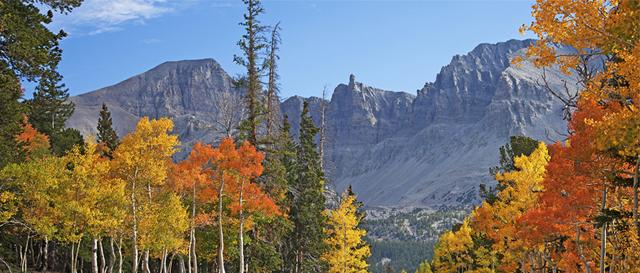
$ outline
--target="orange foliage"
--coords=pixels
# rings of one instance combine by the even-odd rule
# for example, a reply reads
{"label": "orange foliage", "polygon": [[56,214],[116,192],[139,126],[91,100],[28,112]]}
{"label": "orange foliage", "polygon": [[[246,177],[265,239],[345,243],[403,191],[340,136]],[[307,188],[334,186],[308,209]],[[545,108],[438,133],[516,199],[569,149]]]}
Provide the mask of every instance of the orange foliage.
{"label": "orange foliage", "polygon": [[195,144],[188,158],[172,167],[170,186],[182,195],[184,199],[189,199],[192,205],[196,207],[196,215],[191,216],[195,218],[196,224],[210,224],[216,213],[215,210],[205,212],[195,203],[208,204],[218,203],[219,187],[223,174],[225,182],[223,192],[227,192],[232,201],[229,209],[236,215],[239,211],[239,197],[242,192],[245,212],[258,212],[272,216],[281,214],[280,210],[273,200],[267,196],[257,184],[251,182],[251,180],[261,175],[263,171],[262,161],[264,160],[264,155],[248,142],[244,142],[238,149],[232,139],[226,137],[216,148],[199,142]]}
{"label": "orange foliage", "polygon": [[608,178],[612,172],[623,165],[620,161],[603,153],[599,153],[593,140],[596,132],[592,127],[588,125],[587,121],[601,119],[604,113],[602,107],[598,106],[595,102],[582,99],[579,104],[579,108],[569,126],[575,132],[569,137],[567,145],[555,144],[550,147],[551,159],[547,167],[547,175],[543,183],[544,191],[539,197],[539,205],[525,213],[520,219],[518,236],[540,245],[545,245],[553,248],[557,265],[566,272],[583,272],[587,266],[594,268],[598,259],[598,253],[599,241],[596,237],[596,231],[592,220],[600,213],[601,193],[604,187],[608,187]]}
{"label": "orange foliage", "polygon": [[25,117],[23,123],[23,129],[22,133],[16,136],[17,141],[23,145],[23,147],[27,154],[27,158],[37,157],[46,153],[47,153],[50,147],[49,138],[45,135],[37,131],[28,121],[27,117]]}

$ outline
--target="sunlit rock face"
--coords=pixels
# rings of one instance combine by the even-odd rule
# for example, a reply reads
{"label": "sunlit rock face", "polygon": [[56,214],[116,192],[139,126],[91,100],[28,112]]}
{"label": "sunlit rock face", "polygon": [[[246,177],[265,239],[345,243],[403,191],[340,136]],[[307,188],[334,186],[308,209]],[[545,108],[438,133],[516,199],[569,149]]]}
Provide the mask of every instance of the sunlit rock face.
{"label": "sunlit rock face", "polygon": [[[467,206],[479,202],[478,184],[495,184],[488,169],[498,163],[498,148],[507,142],[510,135],[525,135],[544,141],[562,140],[560,134],[566,131],[566,122],[562,120],[561,106],[540,84],[542,71],[527,63],[512,65],[510,60],[533,42],[512,40],[504,43],[480,45],[466,55],[454,56],[450,64],[442,68],[435,81],[427,84],[414,95],[406,93],[386,91],[367,86],[351,76],[348,84],[336,86],[327,113],[327,165],[331,180],[339,193],[350,184],[368,206],[415,207]],[[570,77],[552,69],[547,71],[547,78],[553,88],[560,88],[563,81],[574,82]]]}
{"label": "sunlit rock face", "polygon": [[[493,184],[488,170],[498,162],[498,148],[505,143],[510,135],[525,135],[546,141],[562,139],[559,134],[565,131],[566,124],[562,119],[561,105],[540,86],[541,71],[527,63],[512,65],[510,60],[525,49],[532,41],[511,40],[503,43],[480,45],[466,55],[454,56],[450,64],[443,67],[433,83],[427,83],[415,94],[382,90],[357,81],[357,77],[351,74],[347,83],[338,85],[334,90],[330,101],[324,101],[326,132],[325,159],[329,182],[338,192],[350,185],[367,206],[414,207],[466,206],[478,202],[478,184]],[[172,118],[176,124],[175,131],[183,143],[182,156],[195,141],[213,142],[221,136],[215,129],[216,105],[216,92],[231,92],[241,97],[243,92],[234,87],[231,77],[212,59],[166,62],[148,71],[117,84],[72,98],[77,110],[66,125],[80,130],[86,135],[94,134],[100,105],[104,102],[111,109],[116,130],[121,135],[132,130],[137,119],[144,116]],[[309,101],[312,118],[319,126],[322,99],[295,96],[281,102],[281,112],[287,115],[292,125],[292,135],[297,137],[299,117],[304,100]],[[559,88],[564,80],[572,82],[570,78],[555,70],[547,70],[547,77],[552,87]]]}
{"label": "sunlit rock face", "polygon": [[217,92],[229,92],[241,96],[242,92],[234,87],[232,79],[214,59],[201,59],[163,63],[148,71],[111,86],[70,98],[76,106],[76,111],[67,123],[68,126],[78,129],[85,135],[95,134],[98,115],[102,103],[106,104],[112,113],[114,126],[117,132],[121,135],[132,130],[138,119],[145,116],[150,118],[169,117],[175,122],[174,133],[178,134],[185,148],[191,146],[194,141],[201,140],[208,143],[221,134],[215,130],[216,106],[215,101]]}

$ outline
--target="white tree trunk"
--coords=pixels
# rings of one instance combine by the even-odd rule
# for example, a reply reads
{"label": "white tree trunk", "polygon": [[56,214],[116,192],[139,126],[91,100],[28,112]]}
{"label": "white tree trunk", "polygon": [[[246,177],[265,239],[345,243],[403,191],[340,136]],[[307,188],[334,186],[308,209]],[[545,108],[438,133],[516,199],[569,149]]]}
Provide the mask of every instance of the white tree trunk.
{"label": "white tree trunk", "polygon": [[100,273],[98,267],[98,240],[99,239],[95,238],[92,241],[92,273]]}
{"label": "white tree trunk", "polygon": [[224,170],[222,173],[221,180],[218,197],[219,198],[218,207],[218,216],[219,238],[218,261],[219,273],[225,273],[224,262],[224,244],[223,223],[222,219],[223,213],[222,215],[223,209],[223,203],[222,197],[223,199],[224,179]]}

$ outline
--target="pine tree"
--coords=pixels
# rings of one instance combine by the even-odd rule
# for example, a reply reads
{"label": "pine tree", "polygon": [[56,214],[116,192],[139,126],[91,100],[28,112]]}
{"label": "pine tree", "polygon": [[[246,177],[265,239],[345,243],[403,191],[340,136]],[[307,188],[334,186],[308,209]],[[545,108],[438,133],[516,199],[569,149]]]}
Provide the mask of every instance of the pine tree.
{"label": "pine tree", "polygon": [[[55,33],[51,32],[47,26],[52,20],[54,12],[67,12],[80,5],[81,1],[75,0],[43,1],[37,1],[37,6],[34,1],[14,0],[3,0],[0,6],[0,40],[2,44],[0,48],[0,115],[0,167],[12,162],[19,162],[22,158],[15,137],[19,134],[26,109],[19,105],[18,101],[23,94],[20,84],[21,81],[35,82],[46,74],[53,73],[61,57],[61,51],[58,41],[67,35],[62,31]],[[50,12],[44,12],[40,9],[50,9]]]}
{"label": "pine tree", "polygon": [[57,155],[61,155],[67,152],[75,145],[83,145],[84,141],[80,133],[76,129],[65,128],[65,124],[67,120],[72,114],[74,110],[74,104],[68,100],[69,96],[68,90],[65,85],[60,83],[63,77],[55,71],[48,71],[40,80],[32,99],[27,102],[30,111],[29,122],[39,131],[49,136],[53,153]]}
{"label": "pine tree", "polygon": [[111,114],[106,105],[103,102],[99,116],[97,128],[98,132],[97,137],[97,141],[105,146],[106,150],[105,154],[110,157],[116,148],[119,143],[118,137],[115,131],[112,126]]}
{"label": "pine tree", "polygon": [[9,87],[9,82],[4,81],[4,75],[0,75],[0,89],[2,90],[0,93],[0,169],[10,163],[20,162],[25,157],[21,152],[22,150],[16,138],[21,132],[22,130],[21,122],[24,116],[23,106],[18,101],[21,96],[19,86],[13,84],[13,88]]}
{"label": "pine tree", "polygon": [[242,87],[246,88],[246,101],[248,112],[248,118],[241,124],[242,136],[255,145],[258,140],[258,134],[259,128],[262,122],[262,117],[264,113],[262,84],[260,79],[263,69],[260,60],[262,52],[267,46],[266,39],[263,34],[266,30],[265,26],[261,25],[258,16],[265,12],[259,0],[242,0],[246,7],[246,12],[244,15],[244,22],[239,24],[244,27],[245,32],[238,44],[244,56],[234,56],[234,62],[246,68],[247,72],[246,78],[242,82]]}
{"label": "pine tree", "polygon": [[326,217],[323,213],[325,208],[324,183],[324,175],[320,165],[320,161],[315,141],[318,129],[314,124],[309,114],[308,103],[305,101],[301,115],[299,142],[296,146],[296,159],[292,167],[289,191],[288,195],[290,207],[290,220],[293,224],[293,231],[290,238],[291,250],[288,258],[291,268],[287,271],[296,273],[301,272],[324,272],[326,265],[320,258],[326,249],[324,241],[325,237],[323,230],[326,224]]}

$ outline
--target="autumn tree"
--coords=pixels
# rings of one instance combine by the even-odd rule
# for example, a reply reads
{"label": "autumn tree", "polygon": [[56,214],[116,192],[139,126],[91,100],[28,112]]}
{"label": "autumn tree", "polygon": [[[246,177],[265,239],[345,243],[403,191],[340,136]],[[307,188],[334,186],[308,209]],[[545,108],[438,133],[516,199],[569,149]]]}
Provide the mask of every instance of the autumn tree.
{"label": "autumn tree", "polygon": [[[113,176],[126,182],[128,210],[128,217],[130,225],[132,245],[131,260],[133,273],[138,272],[140,247],[144,247],[140,241],[140,224],[143,219],[151,216],[143,214],[154,207],[154,197],[165,183],[167,179],[171,156],[175,153],[178,142],[177,136],[170,134],[173,124],[171,120],[164,118],[156,120],[151,120],[143,117],[137,124],[135,131],[124,137],[114,152],[112,163]],[[149,248],[145,248],[143,270],[148,271]]]}
{"label": "autumn tree", "polygon": [[49,150],[50,146],[48,137],[45,135],[39,132],[28,122],[27,118],[24,118],[23,124],[22,131],[16,138],[18,142],[21,145],[27,160],[28,159],[40,158],[49,154]]}
{"label": "autumn tree", "polygon": [[[608,244],[623,243],[624,247],[615,249],[629,251],[637,248],[636,238],[640,230],[638,216],[639,159],[638,151],[638,124],[637,120],[640,95],[640,79],[638,71],[640,56],[638,31],[640,27],[638,11],[640,6],[636,1],[539,1],[533,7],[534,21],[529,25],[522,26],[522,31],[532,31],[539,39],[528,51],[529,60],[541,67],[557,65],[567,72],[571,69],[580,76],[582,90],[573,105],[576,113],[586,117],[574,124],[573,139],[566,148],[558,148],[558,161],[588,184],[590,188],[578,187],[571,190],[582,190],[582,196],[575,193],[566,197],[584,200],[584,206],[572,206],[571,213],[562,215],[569,223],[583,221],[596,224],[600,229],[599,259],[588,256],[588,249],[595,243],[583,239],[595,237],[593,229],[576,230],[571,238],[576,238],[565,257],[582,266],[580,270],[591,271],[597,262],[603,272],[609,263],[609,268],[632,268],[635,261],[620,253],[607,254]],[[558,173],[549,182],[556,181],[563,190],[566,186],[562,184],[571,182],[562,173]],[[572,54],[557,54],[556,47],[559,43],[575,49]],[[588,64],[590,60],[597,60],[600,69],[591,69]],[[616,166],[608,163],[617,160],[625,163]],[[575,142],[582,139],[583,146],[578,146]],[[575,159],[590,159],[583,163]],[[607,236],[607,231],[617,235]],[[624,217],[629,212],[632,217]],[[626,235],[619,235],[621,230]],[[629,229],[628,223],[634,228]]]}
{"label": "autumn tree", "polygon": [[471,252],[473,245],[473,241],[471,237],[472,231],[467,219],[466,219],[457,231],[447,231],[439,239],[434,251],[433,261],[433,265],[436,272],[452,273],[463,272],[471,270],[473,262],[473,258]]}
{"label": "autumn tree", "polygon": [[177,192],[183,196],[183,202],[187,204],[190,210],[189,225],[188,266],[188,272],[193,273],[198,273],[198,261],[196,235],[197,227],[209,225],[211,215],[211,211],[206,211],[206,204],[213,204],[217,202],[217,196],[214,191],[219,190],[215,188],[213,180],[214,174],[210,165],[214,159],[214,148],[210,145],[206,145],[198,141],[193,147],[187,159],[178,163],[173,166],[170,180],[171,186]]}
{"label": "autumn tree", "polygon": [[431,265],[428,260],[427,262],[426,260],[424,261],[422,261],[418,266],[415,272],[416,273],[431,273],[433,272],[431,268]]}
{"label": "autumn tree", "polygon": [[358,211],[358,206],[355,195],[345,192],[337,209],[328,212],[328,222],[325,231],[326,236],[325,240],[328,250],[322,255],[322,259],[327,262],[329,268],[329,272],[341,273],[350,272],[358,272],[363,273],[368,271],[367,259],[371,253],[369,247],[363,239],[366,234],[365,230],[358,227],[362,220],[362,216]]}
{"label": "autumn tree", "polygon": [[[20,231],[26,236],[17,237],[17,253],[20,272],[27,272],[27,252],[34,236],[38,236],[46,241],[59,237],[58,228],[61,204],[55,202],[62,201],[52,193],[65,181],[69,179],[69,174],[64,159],[55,157],[43,157],[17,164],[10,164],[0,171],[0,180],[5,181],[4,186],[11,190],[2,194],[4,201],[9,201],[9,207],[3,207],[3,218],[17,225]],[[5,208],[10,209],[5,212]]]}
{"label": "autumn tree", "polygon": [[[538,141],[525,136],[511,136],[508,143],[499,148],[499,165],[494,167],[490,168],[490,173],[494,176],[497,174],[516,170],[515,163],[515,158],[522,155],[528,156],[538,147]],[[487,187],[487,184],[480,184],[479,191],[480,189],[480,196],[486,201],[490,203],[495,202],[497,193],[505,188],[504,183],[500,183],[494,188]]]}
{"label": "autumn tree", "polygon": [[92,248],[92,273],[98,273],[98,243],[103,236],[107,236],[111,228],[120,226],[124,220],[125,214],[125,183],[122,179],[109,177],[110,167],[110,162],[101,156],[96,149],[96,144],[90,142],[86,146],[83,153],[77,145],[65,157],[67,164],[71,169],[70,178],[59,186],[60,193],[59,197],[61,213],[60,218],[62,222],[60,230],[64,240],[76,244],[72,259],[73,263],[77,264],[77,259],[80,249],[80,240],[85,236],[90,237]]}

